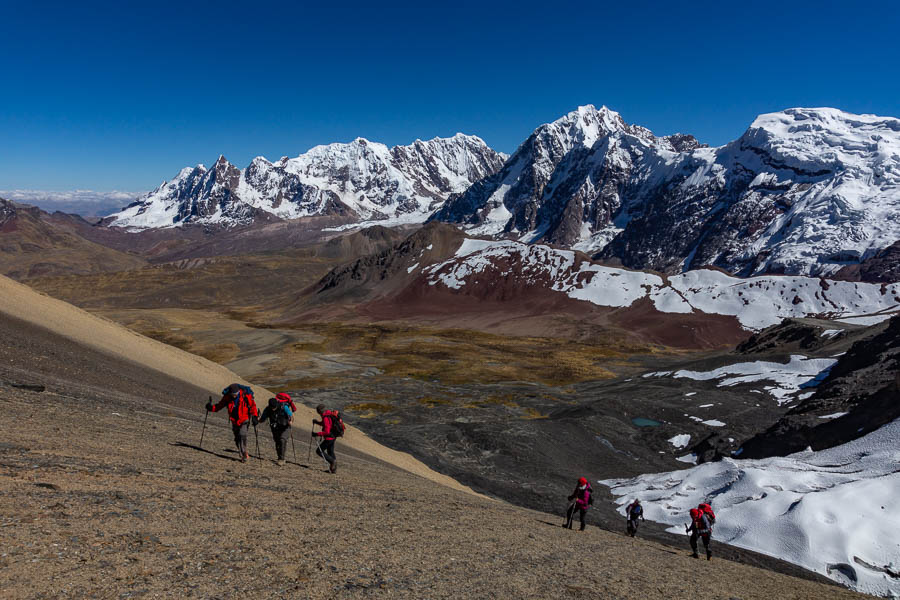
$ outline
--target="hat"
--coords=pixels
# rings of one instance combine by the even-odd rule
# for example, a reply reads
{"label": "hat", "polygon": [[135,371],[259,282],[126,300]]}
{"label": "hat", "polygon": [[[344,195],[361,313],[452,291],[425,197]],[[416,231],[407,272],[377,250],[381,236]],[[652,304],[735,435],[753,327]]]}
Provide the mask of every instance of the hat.
{"label": "hat", "polygon": [[588,483],[586,478],[585,477],[581,477],[578,481],[578,484],[584,486],[582,485],[586,485]]}
{"label": "hat", "polygon": [[236,383],[232,383],[227,389],[230,394],[235,395],[239,393],[240,389],[240,385]]}
{"label": "hat", "polygon": [[275,398],[270,398],[268,402],[268,406],[273,409],[276,408],[279,403],[277,399]]}
{"label": "hat", "polygon": [[275,398],[280,402],[290,402],[291,400],[291,396],[286,393],[283,392],[281,393],[276,394]]}
{"label": "hat", "polygon": [[701,516],[701,512],[697,509],[696,508],[692,508],[689,512],[690,515],[693,520],[699,520]]}

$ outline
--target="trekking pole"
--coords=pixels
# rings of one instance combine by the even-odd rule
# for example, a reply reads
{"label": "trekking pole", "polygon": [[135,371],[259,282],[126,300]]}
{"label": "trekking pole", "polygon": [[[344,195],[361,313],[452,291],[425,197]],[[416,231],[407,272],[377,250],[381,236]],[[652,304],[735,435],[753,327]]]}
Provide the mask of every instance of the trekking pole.
{"label": "trekking pole", "polygon": [[293,431],[291,427],[291,434],[290,434],[293,452],[294,460],[295,458],[295,464],[297,461],[296,452],[295,443],[294,445]]}
{"label": "trekking pole", "polygon": [[329,461],[325,458],[324,452],[322,451],[320,443],[318,438],[316,438],[317,452],[321,457],[323,460],[327,469],[330,465]]}
{"label": "trekking pole", "polygon": [[[202,450],[202,444],[204,437],[205,433],[205,429],[208,417],[210,411],[208,410],[207,410],[205,415],[203,427],[201,435],[200,446],[199,446]],[[210,404],[212,402],[212,398],[210,395],[209,400]]]}
{"label": "trekking pole", "polygon": [[257,427],[258,426],[254,425],[254,429],[256,441],[257,451],[257,456],[261,461],[261,456],[258,439],[258,432]]}
{"label": "trekking pole", "polygon": [[311,459],[311,448],[313,439],[312,436],[309,439],[309,443],[308,454],[307,463],[308,465]]}

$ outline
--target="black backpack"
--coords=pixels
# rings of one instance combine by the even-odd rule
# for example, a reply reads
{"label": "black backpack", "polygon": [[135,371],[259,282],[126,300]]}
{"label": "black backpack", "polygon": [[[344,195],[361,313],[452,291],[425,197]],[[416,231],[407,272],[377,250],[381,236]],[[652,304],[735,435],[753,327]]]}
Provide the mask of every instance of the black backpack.
{"label": "black backpack", "polygon": [[341,413],[337,410],[333,410],[330,415],[326,416],[331,420],[331,427],[330,434],[335,437],[343,437],[345,430],[345,426],[342,420]]}
{"label": "black backpack", "polygon": [[277,426],[283,428],[290,425],[290,418],[287,413],[287,407],[286,403],[279,403],[279,404],[271,418],[272,426]]}

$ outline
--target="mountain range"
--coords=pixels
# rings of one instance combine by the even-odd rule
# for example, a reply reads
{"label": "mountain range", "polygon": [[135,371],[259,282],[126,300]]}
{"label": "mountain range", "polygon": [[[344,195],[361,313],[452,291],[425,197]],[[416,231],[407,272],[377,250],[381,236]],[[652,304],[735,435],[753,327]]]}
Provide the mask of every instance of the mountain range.
{"label": "mountain range", "polygon": [[741,277],[760,274],[829,275],[877,256],[900,238],[900,119],[852,114],[830,108],[797,108],[759,116],[738,140],[711,149],[687,133],[658,137],[644,127],[627,123],[615,110],[587,105],[536,129],[510,157],[491,149],[479,138],[462,134],[391,148],[359,138],[350,143],[318,146],[293,159],[284,157],[273,163],[259,156],[241,170],[221,156],[212,167],[186,167],[175,177],[105,221],[105,225],[135,230],[199,224],[232,226],[324,215],[348,224],[375,221],[391,224],[438,220],[462,226],[471,235],[544,243],[583,251],[612,264],[673,274],[704,266],[717,266]]}
{"label": "mountain range", "polygon": [[274,163],[258,156],[244,169],[239,169],[221,155],[211,168],[199,165],[182,169],[178,175],[107,220],[108,225],[138,229],[172,227],[187,224],[213,224],[242,225],[274,219],[294,219],[317,215],[337,215],[352,221],[396,219],[407,222],[423,222],[451,193],[464,191],[473,183],[495,172],[502,164],[505,156],[492,150],[478,137],[458,134],[450,138],[439,138],[391,148],[360,138],[351,142],[318,146],[295,158],[283,157]]}

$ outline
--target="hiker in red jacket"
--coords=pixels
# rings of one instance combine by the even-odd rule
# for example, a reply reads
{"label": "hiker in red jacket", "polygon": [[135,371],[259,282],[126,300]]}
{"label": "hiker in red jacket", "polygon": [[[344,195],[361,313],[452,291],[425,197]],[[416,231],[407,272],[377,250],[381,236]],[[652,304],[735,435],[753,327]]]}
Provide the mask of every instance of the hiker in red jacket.
{"label": "hiker in red jacket", "polygon": [[232,424],[234,440],[239,452],[241,462],[245,462],[249,457],[247,438],[248,427],[251,422],[255,426],[258,422],[258,412],[251,388],[234,383],[224,389],[222,399],[214,406],[211,401],[206,405],[207,411],[216,412],[226,407]]}
{"label": "hiker in red jacket", "polygon": [[312,420],[313,425],[318,425],[323,428],[319,431],[313,431],[311,436],[323,438],[321,442],[317,444],[317,448],[316,453],[327,461],[329,465],[329,471],[336,474],[336,459],[334,451],[336,436],[341,425],[339,416],[337,411],[327,410],[324,405],[320,404],[316,408],[317,413],[322,417],[322,420]]}
{"label": "hiker in red jacket", "polygon": [[706,552],[707,560],[711,560],[710,540],[712,529],[711,521],[705,512],[698,509],[690,509],[689,513],[692,521],[691,525],[686,529],[690,536],[690,543],[692,550],[692,558],[699,558],[697,541],[698,537],[702,539]]}
{"label": "hiker in red jacket", "polygon": [[585,518],[588,507],[593,504],[592,489],[590,485],[585,477],[581,477],[578,481],[575,490],[568,498],[569,502],[574,500],[567,510],[567,520],[564,526],[572,530],[573,521],[576,509],[580,512],[580,531],[584,531],[586,526]]}

